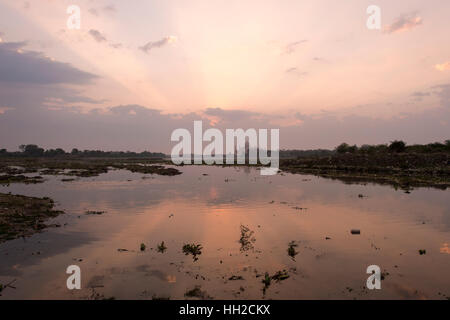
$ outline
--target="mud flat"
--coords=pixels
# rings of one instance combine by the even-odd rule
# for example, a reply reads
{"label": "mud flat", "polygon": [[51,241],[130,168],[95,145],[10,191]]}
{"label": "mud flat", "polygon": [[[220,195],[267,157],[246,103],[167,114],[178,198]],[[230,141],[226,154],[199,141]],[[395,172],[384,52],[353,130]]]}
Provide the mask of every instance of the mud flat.
{"label": "mud flat", "polygon": [[48,198],[39,198],[8,194],[0,193],[0,243],[22,237],[30,236],[45,229],[56,225],[50,225],[44,223],[47,221],[65,212],[61,211],[53,209],[54,203],[52,199]]}
{"label": "mud flat", "polygon": [[168,168],[162,164],[170,164],[162,159],[140,159],[126,158],[120,159],[88,158],[63,157],[59,158],[34,158],[10,157],[8,158],[0,158],[0,183],[4,184],[11,183],[41,183],[40,177],[28,177],[23,174],[37,173],[44,175],[56,175],[83,177],[95,177],[115,169],[122,169],[137,173],[171,176],[182,174],[177,168]]}
{"label": "mud flat", "polygon": [[415,187],[430,187],[444,190],[450,186],[450,155],[446,153],[432,154],[408,154],[378,154],[372,155],[350,154],[338,154],[328,157],[313,157],[294,159],[283,159],[280,163],[280,169],[286,172],[304,174],[311,174],[327,178],[339,180],[348,184],[359,183],[367,183],[371,182],[381,184],[386,184],[398,188],[408,190]]}

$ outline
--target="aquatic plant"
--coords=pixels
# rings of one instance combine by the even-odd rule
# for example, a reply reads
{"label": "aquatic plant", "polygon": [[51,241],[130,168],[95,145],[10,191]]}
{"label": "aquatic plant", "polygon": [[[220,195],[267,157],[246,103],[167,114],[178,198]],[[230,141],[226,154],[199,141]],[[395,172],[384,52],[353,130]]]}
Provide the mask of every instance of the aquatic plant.
{"label": "aquatic plant", "polygon": [[160,245],[159,243],[157,246],[157,251],[161,253],[163,253],[167,250],[167,246],[166,248],[165,244],[163,240]]}
{"label": "aquatic plant", "polygon": [[201,245],[192,243],[193,244],[184,244],[182,250],[185,255],[189,255],[189,254],[193,255],[194,262],[195,261],[197,261],[199,259],[196,257],[202,253],[201,250],[203,249]]}

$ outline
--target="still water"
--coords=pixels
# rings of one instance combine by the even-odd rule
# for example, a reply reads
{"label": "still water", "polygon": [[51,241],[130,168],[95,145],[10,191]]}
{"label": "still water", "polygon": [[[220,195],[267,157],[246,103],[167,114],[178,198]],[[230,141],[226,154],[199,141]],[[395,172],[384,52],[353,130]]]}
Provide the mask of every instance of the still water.
{"label": "still water", "polygon": [[[239,167],[186,166],[179,168],[184,174],[171,177],[146,175],[117,170],[92,178],[81,178],[71,182],[61,182],[62,177],[46,176],[46,183],[33,185],[16,184],[0,187],[0,192],[52,198],[67,213],[47,222],[61,224],[60,228],[50,228],[29,238],[15,240],[0,244],[0,283],[8,283],[15,279],[14,288],[5,288],[0,299],[93,299],[97,298],[136,299],[169,298],[184,299],[187,292],[199,286],[203,298],[228,299],[443,299],[450,296],[450,191],[422,188],[413,190],[410,194],[387,186],[371,185],[350,185],[313,176],[285,174],[261,177],[257,169]],[[378,265],[384,273],[380,291],[365,289],[367,277],[366,270],[369,265]],[[81,269],[81,290],[68,290],[66,286],[66,267],[77,264]],[[266,272],[271,276],[284,269],[290,278],[278,282],[274,281],[264,292],[262,280]],[[202,244],[203,250],[197,261],[181,252],[185,243]],[[250,244],[244,248],[240,242],[242,225],[252,232]],[[288,255],[288,247],[294,240],[298,254],[293,258]],[[157,252],[156,248],[163,240],[167,249],[164,253]],[[85,215],[87,210],[106,211],[101,215]],[[360,229],[360,235],[351,235],[351,229]],[[145,251],[140,250],[141,242],[147,246]],[[418,250],[426,249],[426,254],[420,255]]]}

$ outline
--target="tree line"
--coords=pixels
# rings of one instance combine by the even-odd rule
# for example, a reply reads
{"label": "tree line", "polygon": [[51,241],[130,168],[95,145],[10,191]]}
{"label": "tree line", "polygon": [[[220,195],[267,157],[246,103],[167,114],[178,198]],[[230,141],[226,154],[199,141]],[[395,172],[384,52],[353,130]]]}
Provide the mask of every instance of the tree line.
{"label": "tree line", "polygon": [[45,149],[34,144],[28,144],[19,146],[19,151],[10,152],[5,149],[0,149],[0,156],[34,157],[66,157],[70,156],[83,157],[94,157],[117,158],[124,158],[122,157],[132,158],[136,157],[137,158],[163,158],[167,156],[163,153],[144,151],[139,153],[135,152],[127,151],[126,152],[120,151],[113,151],[91,150],[78,150],[77,148],[73,148],[71,152],[67,152],[61,148],[51,149]]}

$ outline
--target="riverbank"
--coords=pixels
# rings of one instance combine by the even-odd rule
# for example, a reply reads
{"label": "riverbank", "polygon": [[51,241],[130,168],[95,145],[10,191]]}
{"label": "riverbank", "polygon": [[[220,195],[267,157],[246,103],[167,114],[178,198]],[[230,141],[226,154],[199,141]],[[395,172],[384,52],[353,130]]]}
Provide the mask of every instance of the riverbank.
{"label": "riverbank", "polygon": [[428,154],[402,153],[358,154],[347,153],[345,154],[337,154],[326,157],[309,157],[294,159],[282,159],[280,162],[280,169],[285,172],[316,175],[321,177],[339,180],[346,183],[367,183],[371,182],[375,183],[392,185],[393,187],[408,190],[415,187],[430,187],[444,189],[450,187],[450,155],[447,153],[432,153]]}

